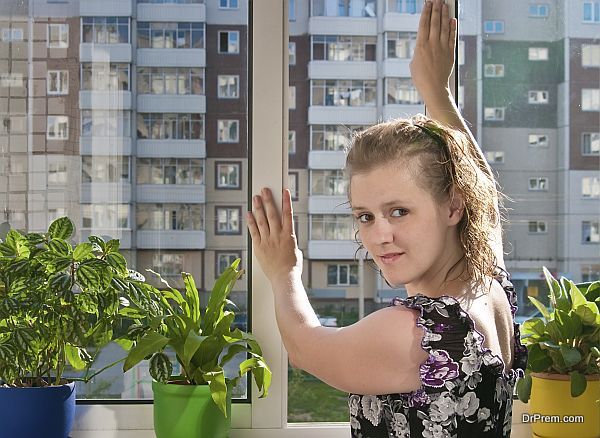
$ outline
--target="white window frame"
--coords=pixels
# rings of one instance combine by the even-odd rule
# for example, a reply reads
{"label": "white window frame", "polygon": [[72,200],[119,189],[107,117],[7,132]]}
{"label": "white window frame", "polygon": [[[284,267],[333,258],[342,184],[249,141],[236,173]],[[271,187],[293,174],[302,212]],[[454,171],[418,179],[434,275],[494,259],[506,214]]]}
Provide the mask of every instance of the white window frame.
{"label": "white window frame", "polygon": [[[581,91],[581,111],[588,111],[593,112],[600,111],[600,88],[583,88]],[[591,95],[587,99],[585,95],[587,91]],[[591,105],[586,105],[589,103]]]}
{"label": "white window frame", "polygon": [[288,86],[288,106],[289,110],[295,110],[296,108],[296,86],[292,85]]}
{"label": "white window frame", "polygon": [[[596,23],[600,22],[600,14],[595,13],[599,10],[595,7],[600,3],[599,1],[585,1],[582,5],[582,22],[585,23]],[[591,6],[592,13],[591,20],[586,20],[585,17],[585,9],[587,5]]]}
{"label": "white window frame", "polygon": [[[69,48],[69,24],[65,23],[47,23],[47,36],[46,40],[47,44],[47,48]],[[53,44],[50,40],[51,30],[50,32],[51,27],[59,27],[59,40],[57,45]],[[66,43],[62,42],[64,34],[66,37]]]}
{"label": "white window frame", "polygon": [[[239,120],[233,119],[219,119],[217,122],[217,143],[239,143]],[[227,139],[222,138],[220,134],[222,130],[221,127],[222,123],[223,125],[228,124],[233,124],[237,126],[236,131],[236,135],[234,139],[228,137]],[[229,129],[224,130],[229,133]]]}
{"label": "white window frame", "polygon": [[[239,162],[216,162],[216,189],[241,189],[241,183],[240,179],[241,173],[241,166]],[[220,184],[222,171],[226,166],[232,166],[236,168],[236,174],[237,184],[233,185],[226,184],[224,185]]]}
{"label": "white window frame", "polygon": [[[548,186],[549,182],[547,177],[530,177],[528,181],[528,190],[531,191],[548,191]],[[532,182],[534,183],[532,186]]]}
{"label": "white window frame", "polygon": [[[544,134],[540,134],[532,133],[528,135],[528,143],[529,147],[536,148],[547,148],[548,146],[548,135]],[[536,136],[538,141],[536,143],[532,143],[532,137]],[[546,141],[542,143],[539,143],[539,139],[544,138],[544,136]]]}
{"label": "white window frame", "polygon": [[[333,263],[327,263],[326,275],[327,277],[327,286],[357,286],[360,284],[360,280],[358,277],[360,271],[357,264]],[[335,266],[337,271],[337,283],[329,283],[329,266]],[[340,271],[341,267],[347,267],[347,282],[340,282]],[[356,275],[357,277],[357,284],[350,283],[350,278],[351,274],[350,273],[353,266],[357,271]]]}
{"label": "white window frame", "polygon": [[[545,3],[530,3],[528,9],[530,18],[547,18],[549,15],[549,8],[550,10],[549,4]],[[545,14],[541,12],[545,7]],[[535,12],[532,13],[533,8],[535,8]]]}
{"label": "white window frame", "polygon": [[600,44],[581,44],[581,63],[582,67],[600,67]]}
{"label": "white window frame", "polygon": [[220,0],[219,1],[219,9],[226,10],[235,10],[239,9],[239,1],[241,0],[235,0],[236,4],[236,6],[231,6],[232,2],[232,0],[224,0],[226,2],[226,6],[222,6],[222,4],[223,0]]}
{"label": "white window frame", "polygon": [[[215,206],[215,235],[240,235],[242,232],[243,221],[241,208],[232,206]],[[229,227],[231,218],[232,216],[232,212],[236,212],[238,216],[238,225],[237,230],[231,229],[223,230],[219,230],[219,212],[223,210],[226,212],[227,220],[228,227]]]}
{"label": "white window frame", "polygon": [[[600,177],[596,176],[589,176],[585,177],[582,177],[581,186],[581,198],[586,200],[590,199],[594,200],[600,198]],[[589,193],[586,189],[586,185],[589,187]]]}
{"label": "white window frame", "polygon": [[549,58],[549,48],[545,47],[529,47],[528,52],[528,60],[533,61],[547,61]]}
{"label": "white window frame", "polygon": [[[69,140],[69,117],[62,115],[47,115],[47,123],[46,136],[47,140]],[[55,127],[64,122],[66,122],[66,136],[50,136],[51,131],[50,129],[51,125],[55,125]],[[55,128],[54,132],[59,132],[61,131]]]}
{"label": "white window frame", "polygon": [[296,64],[296,42],[294,42],[290,41],[289,43],[288,41],[289,61],[289,65],[291,66],[295,66]]}
{"label": "white window frame", "polygon": [[[47,70],[47,95],[67,95],[69,91],[69,70]],[[50,88],[51,81],[50,78],[51,74],[57,74],[57,83],[59,86],[56,91],[52,91]]]}
{"label": "white window frame", "polygon": [[[532,220],[533,221],[528,221],[528,234],[532,235],[533,234],[537,235],[538,234],[547,234],[548,232],[547,223],[546,221],[542,221]],[[536,231],[532,231],[531,228],[533,224],[536,228]]]}
{"label": "white window frame", "polygon": [[539,105],[548,104],[549,102],[549,92],[546,90],[530,90],[528,93],[528,103],[530,104]]}
{"label": "white window frame", "polygon": [[[234,55],[239,54],[240,48],[240,32],[238,31],[227,30],[225,31],[218,31],[217,46],[217,53],[220,55]],[[227,51],[221,51],[220,43],[221,39],[221,34],[222,34],[227,32],[228,36],[228,47]],[[230,37],[231,34],[236,34],[237,36],[237,50],[235,51],[229,51]]]}
{"label": "white window frame", "polygon": [[505,75],[505,68],[504,64],[485,64],[484,69],[484,76],[490,78],[495,78],[504,77]]}
{"label": "white window frame", "polygon": [[[240,78],[239,75],[218,75],[217,80],[218,99],[239,99],[240,94],[239,91]],[[223,95],[221,92],[221,87],[219,83],[219,81],[223,78],[233,78],[231,77],[235,78],[235,91],[234,95]],[[231,87],[227,86],[227,90],[229,91]]]}
{"label": "white window frame", "polygon": [[[505,108],[503,107],[485,107],[484,110],[484,120],[489,121],[504,121],[505,119]],[[493,109],[493,116],[488,116],[488,115]]]}
{"label": "white window frame", "polygon": [[[505,32],[505,25],[504,20],[485,20],[483,24],[483,32],[487,34],[504,34]],[[486,27],[490,24],[491,28]]]}
{"label": "white window frame", "polygon": [[[599,228],[600,230],[600,222],[592,220],[591,220],[581,222],[582,238],[582,245],[593,244],[600,244]],[[586,223],[590,228],[590,240],[586,241],[584,238],[584,229]],[[594,235],[592,232],[595,228],[596,232]]]}
{"label": "white window frame", "polygon": [[500,164],[504,163],[505,159],[505,152],[503,151],[485,151],[484,154],[487,161],[491,164]]}
{"label": "white window frame", "polygon": [[[600,151],[598,152],[594,152],[593,149],[594,140],[600,142],[600,132],[583,132],[581,135],[581,154],[584,156],[596,156],[600,155]],[[590,137],[589,143],[590,141],[590,152],[585,152],[585,144],[587,135]]]}
{"label": "white window frame", "polygon": [[294,130],[290,130],[288,134],[288,154],[295,154],[296,152],[296,131]]}

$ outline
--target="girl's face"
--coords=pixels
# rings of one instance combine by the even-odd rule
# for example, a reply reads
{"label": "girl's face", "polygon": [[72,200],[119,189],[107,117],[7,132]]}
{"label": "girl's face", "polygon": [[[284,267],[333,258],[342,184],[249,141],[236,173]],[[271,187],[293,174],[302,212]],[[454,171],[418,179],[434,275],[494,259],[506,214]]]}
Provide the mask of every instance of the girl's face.
{"label": "girl's face", "polygon": [[408,288],[410,293],[423,292],[434,292],[426,289],[439,287],[439,277],[443,279],[449,269],[462,254],[456,226],[462,216],[462,210],[448,201],[440,203],[434,199],[430,193],[417,185],[415,178],[419,178],[416,165],[405,160],[394,162],[374,169],[367,173],[354,175],[350,183],[352,212],[359,231],[359,238],[390,284],[396,286],[403,284]]}

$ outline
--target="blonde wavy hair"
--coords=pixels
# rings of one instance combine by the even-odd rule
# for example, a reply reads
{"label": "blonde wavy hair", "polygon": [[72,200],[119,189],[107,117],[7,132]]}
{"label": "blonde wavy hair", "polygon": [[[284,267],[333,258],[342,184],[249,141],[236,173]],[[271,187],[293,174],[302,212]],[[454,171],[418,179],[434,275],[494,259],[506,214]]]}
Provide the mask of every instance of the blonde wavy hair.
{"label": "blonde wavy hair", "polygon": [[[464,203],[464,213],[457,229],[466,264],[458,278],[474,281],[475,286],[483,285],[487,276],[497,276],[497,260],[490,242],[496,228],[505,219],[498,208],[502,206],[502,194],[489,167],[482,157],[475,144],[462,132],[422,115],[417,115],[407,119],[398,119],[378,124],[353,134],[350,144],[346,149],[346,176],[349,182],[353,175],[366,173],[395,161],[403,160],[419,165],[415,177],[417,185],[430,193],[437,202],[445,202],[456,192],[463,196]],[[351,204],[350,184],[348,184],[348,198]],[[446,279],[459,262],[446,273]],[[361,247],[357,230],[355,237]]]}

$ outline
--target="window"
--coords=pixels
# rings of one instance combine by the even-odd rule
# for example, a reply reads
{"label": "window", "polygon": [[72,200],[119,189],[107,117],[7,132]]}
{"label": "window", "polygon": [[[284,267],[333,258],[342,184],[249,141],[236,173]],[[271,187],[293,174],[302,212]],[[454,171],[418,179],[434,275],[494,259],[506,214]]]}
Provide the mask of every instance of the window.
{"label": "window", "polygon": [[216,253],[216,262],[215,277],[220,276],[236,259],[241,258],[241,252],[220,252],[220,251]]}
{"label": "window", "polygon": [[592,282],[600,280],[600,265],[582,265],[582,269],[581,273],[582,277],[582,282]]}
{"label": "window", "polygon": [[548,17],[549,13],[549,5],[547,4],[530,4],[529,7],[529,17],[538,18],[544,18]]}
{"label": "window", "polygon": [[464,65],[465,63],[465,43],[462,39],[458,41],[458,61],[459,65]]}
{"label": "window", "polygon": [[597,132],[593,133],[582,133],[582,155],[600,155],[600,133]]}
{"label": "window", "polygon": [[69,28],[68,24],[47,24],[47,48],[68,48],[68,38]]}
{"label": "window", "polygon": [[50,95],[63,95],[68,94],[68,86],[69,76],[67,70],[63,70],[59,71],[47,71],[47,93]]}
{"label": "window", "polygon": [[204,68],[190,67],[137,67],[137,90],[138,94],[170,95],[204,95],[204,80],[205,72]]}
{"label": "window", "polygon": [[219,0],[219,9],[238,9],[238,0]]}
{"label": "window", "polygon": [[583,2],[583,23],[591,23],[600,22],[600,1],[595,1],[591,2]]}
{"label": "window", "polygon": [[241,234],[240,223],[241,207],[216,207],[216,215],[217,217],[215,234],[219,235],[236,234]]}
{"label": "window", "polygon": [[288,0],[288,20],[291,21],[296,21],[296,1],[294,0]]}
{"label": "window", "polygon": [[296,43],[294,42],[290,42],[288,43],[289,57],[289,66],[296,65]]}
{"label": "window", "polygon": [[82,43],[107,44],[127,44],[130,42],[129,23],[129,17],[103,17],[96,16],[92,17],[82,17]]}
{"label": "window", "polygon": [[158,203],[154,204],[137,203],[137,210],[136,214],[138,230],[144,231],[149,230],[193,231],[200,231],[204,230],[204,204],[162,204]]}
{"label": "window", "polygon": [[582,111],[600,111],[600,89],[587,89],[583,88],[581,92],[581,97],[582,103],[581,105]]}
{"label": "window", "polygon": [[292,110],[296,109],[296,87],[294,86],[288,86],[288,106],[290,110]]}
{"label": "window", "polygon": [[600,67],[600,44],[582,44],[581,48],[582,56],[582,67]]}
{"label": "window", "polygon": [[600,198],[600,177],[582,177],[582,197],[588,199],[596,199]]}
{"label": "window", "polygon": [[218,53],[223,54],[235,54],[239,53],[239,31],[218,31]]}
{"label": "window", "polygon": [[137,22],[137,30],[138,48],[154,48],[177,49],[205,49],[205,44],[204,40],[205,34],[205,22]]}
{"label": "window", "polygon": [[348,187],[347,180],[344,176],[344,172],[341,170],[310,170],[311,184],[311,195],[342,196],[347,195]]}
{"label": "window", "polygon": [[23,41],[23,28],[2,28],[0,34],[0,40],[6,42],[18,42]]}
{"label": "window", "polygon": [[310,240],[354,240],[354,234],[352,222],[352,216],[347,214],[343,215],[332,215],[312,214],[310,217]]}
{"label": "window", "polygon": [[585,245],[585,243],[600,243],[600,222],[596,221],[582,221],[582,241]]}
{"label": "window", "polygon": [[412,59],[416,43],[416,32],[386,32],[386,58]]}
{"label": "window", "polygon": [[149,184],[160,185],[164,184],[171,185],[199,185],[204,184],[204,161],[201,159],[179,158],[137,158],[137,184]]}
{"label": "window", "polygon": [[48,140],[67,140],[69,137],[69,123],[68,116],[47,116],[47,134],[46,136]]}
{"label": "window", "polygon": [[491,33],[498,34],[503,34],[504,32],[504,21],[500,20],[487,20],[489,21],[484,21],[484,32],[486,33],[493,34]]}
{"label": "window", "polygon": [[239,75],[218,75],[218,98],[226,98],[230,99],[235,98],[239,98]]}
{"label": "window", "polygon": [[317,35],[312,35],[312,60],[341,61],[375,61],[376,57],[376,37],[364,36],[355,36]]}
{"label": "window", "polygon": [[403,13],[407,14],[411,14],[420,13],[422,9],[423,2],[416,0],[387,0],[387,12]]}
{"label": "window", "polygon": [[204,4],[206,0],[137,0],[138,3],[142,3],[163,4]]}
{"label": "window", "polygon": [[549,59],[549,52],[548,48],[544,47],[530,47],[528,50],[528,59],[532,61],[545,61]]}
{"label": "window", "polygon": [[487,77],[504,77],[505,67],[504,69],[504,64],[485,64],[484,69],[484,76]]}
{"label": "window", "polygon": [[67,176],[67,164],[64,162],[48,162],[48,184],[62,185],[67,184],[68,180]]}
{"label": "window", "polygon": [[310,128],[311,140],[310,149],[313,150],[338,151],[343,151],[347,145],[353,132],[363,130],[364,126],[325,125],[311,125]]}
{"label": "window", "polygon": [[184,270],[184,258],[183,254],[163,253],[155,253],[153,256],[153,265],[152,270],[164,277],[179,277]]}
{"label": "window", "polygon": [[291,129],[288,133],[288,154],[295,154],[296,152],[296,131]]}
{"label": "window", "polygon": [[87,229],[115,230],[120,229],[129,229],[130,206],[125,204],[81,204],[82,228]]}
{"label": "window", "polygon": [[547,147],[548,145],[548,139],[547,135],[539,134],[529,134],[528,139],[528,143],[530,147]]}
{"label": "window", "polygon": [[484,110],[484,119],[488,121],[503,121],[505,116],[505,108],[501,107],[485,107]]}
{"label": "window", "polygon": [[228,163],[216,162],[216,187],[219,189],[241,189],[240,176],[240,163]]}
{"label": "window", "polygon": [[528,224],[528,232],[531,234],[539,234],[546,233],[547,231],[547,225],[546,221],[529,221]]}
{"label": "window", "polygon": [[218,120],[218,143],[235,143],[239,141],[239,120]]}
{"label": "window", "polygon": [[289,172],[288,175],[288,182],[287,187],[290,191],[292,199],[293,200],[298,200],[298,179],[299,177],[298,172]]}
{"label": "window", "polygon": [[311,0],[311,16],[323,16],[356,17],[376,17],[376,0],[371,0]]}
{"label": "window", "polygon": [[130,91],[130,64],[126,63],[113,63],[104,62],[100,63],[81,63],[81,89],[89,91]]}
{"label": "window", "polygon": [[83,110],[81,113],[81,137],[131,137],[131,120],[130,122],[131,113],[127,111],[91,110]]}
{"label": "window", "polygon": [[532,191],[547,191],[548,189],[548,182],[547,178],[543,177],[536,177],[534,178],[529,178],[529,190]]}
{"label": "window", "polygon": [[376,106],[376,81],[366,80],[311,80],[311,105],[320,106]]}
{"label": "window", "polygon": [[129,157],[123,156],[82,156],[82,183],[128,183],[130,180],[130,161]]}
{"label": "window", "polygon": [[549,100],[549,95],[548,91],[538,90],[533,90],[528,92],[528,103],[533,104],[547,104]]}
{"label": "window", "polygon": [[188,113],[137,113],[137,135],[138,139],[177,140],[203,140],[205,135],[204,130],[204,114]]}
{"label": "window", "polygon": [[486,160],[490,163],[504,163],[504,155],[505,155],[504,151],[486,151],[485,154]]}
{"label": "window", "polygon": [[348,264],[337,264],[333,265],[327,265],[327,284],[331,286],[339,286],[358,285],[358,265],[354,264],[350,265]]}

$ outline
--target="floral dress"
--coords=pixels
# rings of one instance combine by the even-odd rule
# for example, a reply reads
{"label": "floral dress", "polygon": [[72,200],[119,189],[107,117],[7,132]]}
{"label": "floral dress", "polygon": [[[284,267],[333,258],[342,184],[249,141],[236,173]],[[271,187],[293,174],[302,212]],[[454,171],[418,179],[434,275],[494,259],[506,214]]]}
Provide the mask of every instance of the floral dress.
{"label": "floral dress", "polygon": [[522,378],[527,360],[527,351],[520,341],[519,325],[514,322],[516,310],[516,295],[507,275],[504,270],[497,278],[505,291],[510,304],[513,318],[515,351],[512,369],[505,373],[503,359],[482,346],[484,338],[474,327],[474,323],[455,298],[448,296],[433,298],[419,294],[403,299],[395,298],[390,306],[400,305],[421,311],[416,324],[425,331],[421,346],[430,355],[420,367],[421,387],[413,392],[381,395],[366,395],[350,394],[348,399],[352,437],[370,438],[379,437],[424,437],[428,438],[473,437],[510,437],[513,391],[518,376]]}

